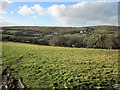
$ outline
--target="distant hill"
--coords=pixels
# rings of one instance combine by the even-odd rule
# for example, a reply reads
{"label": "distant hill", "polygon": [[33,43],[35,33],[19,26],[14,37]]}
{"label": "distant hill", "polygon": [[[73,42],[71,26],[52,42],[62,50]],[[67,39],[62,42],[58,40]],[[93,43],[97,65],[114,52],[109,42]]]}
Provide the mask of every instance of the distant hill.
{"label": "distant hill", "polygon": [[2,27],[2,31],[1,29],[0,33],[2,33],[3,41],[12,41],[16,42],[31,43],[43,45],[61,46],[66,47],[76,47],[81,48],[79,47],[90,48],[103,48],[108,49],[112,48],[114,49],[118,49],[120,46],[118,42],[119,42],[120,36],[118,36],[119,30],[118,31],[118,26],[109,26],[106,25],[102,26],[98,26],[80,27],[59,27],[37,26],[16,26]]}

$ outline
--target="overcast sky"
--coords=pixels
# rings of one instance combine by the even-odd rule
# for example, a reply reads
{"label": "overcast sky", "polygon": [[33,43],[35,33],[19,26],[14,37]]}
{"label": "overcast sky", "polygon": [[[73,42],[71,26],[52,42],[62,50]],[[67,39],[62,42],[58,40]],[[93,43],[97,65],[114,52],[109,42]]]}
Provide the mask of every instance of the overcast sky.
{"label": "overcast sky", "polygon": [[35,2],[28,2],[24,0],[24,2],[18,1],[20,2],[17,2],[14,0],[12,2],[8,0],[4,0],[6,1],[0,3],[2,5],[0,8],[0,20],[2,20],[2,24],[1,22],[0,24],[5,25],[37,25],[44,26],[42,25],[53,26],[81,26],[106,25],[117,25],[118,23],[118,0],[80,0],[77,3],[78,0],[76,0],[76,2],[69,1],[70,2],[61,1],[63,2],[43,2],[38,0]]}

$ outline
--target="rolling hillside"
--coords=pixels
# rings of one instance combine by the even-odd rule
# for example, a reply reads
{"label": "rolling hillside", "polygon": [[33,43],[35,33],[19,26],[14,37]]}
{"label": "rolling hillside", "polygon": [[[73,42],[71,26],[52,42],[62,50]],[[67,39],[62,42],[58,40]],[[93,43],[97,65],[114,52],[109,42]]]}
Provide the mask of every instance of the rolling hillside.
{"label": "rolling hillside", "polygon": [[10,68],[10,78],[22,78],[22,81],[24,85],[28,88],[46,88],[50,89],[52,88],[54,83],[58,83],[58,88],[71,88],[72,90],[77,89],[86,90],[88,89],[95,90],[98,88],[107,88],[107,90],[115,90],[116,86],[118,82],[118,50],[97,49],[76,48],[52,47],[54,46],[44,46],[28,44],[9,42],[4,42],[2,43],[3,47],[3,60],[2,58],[3,69],[5,69],[8,65]]}
{"label": "rolling hillside", "polygon": [[54,46],[67,47],[87,48],[93,48],[110,49],[118,49],[120,48],[120,44],[118,40],[120,39],[119,34],[118,36],[119,31],[117,26],[98,26],[80,27],[50,27],[28,26],[12,26],[10,27],[2,27],[2,31],[1,29],[0,32],[2,35],[2,40],[5,41],[21,42],[24,43],[30,43],[42,45]]}

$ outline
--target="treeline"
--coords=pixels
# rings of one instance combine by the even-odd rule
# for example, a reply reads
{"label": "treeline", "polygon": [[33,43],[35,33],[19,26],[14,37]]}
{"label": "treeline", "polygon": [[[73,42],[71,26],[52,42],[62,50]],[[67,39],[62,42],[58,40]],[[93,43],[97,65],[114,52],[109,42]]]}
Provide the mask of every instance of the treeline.
{"label": "treeline", "polygon": [[49,43],[50,45],[59,46],[72,47],[76,47],[81,48],[79,47],[88,48],[97,48],[110,49],[115,48],[113,49],[119,48],[118,38],[114,37],[111,35],[100,34],[96,34],[94,35],[83,35],[79,36],[75,35],[70,35],[60,36],[56,36],[51,39]]}
{"label": "treeline", "polygon": [[[5,41],[12,41],[17,42],[30,43],[44,45],[56,46],[67,47],[87,48],[94,48],[111,49],[119,49],[120,47],[119,41],[118,41],[120,37],[118,35],[119,32],[117,26],[96,26],[94,27],[78,27],[80,28],[74,27],[75,28],[71,27],[40,27],[36,29],[35,29],[36,27],[4,27],[2,30],[2,40]],[[29,28],[29,30],[27,29]]]}

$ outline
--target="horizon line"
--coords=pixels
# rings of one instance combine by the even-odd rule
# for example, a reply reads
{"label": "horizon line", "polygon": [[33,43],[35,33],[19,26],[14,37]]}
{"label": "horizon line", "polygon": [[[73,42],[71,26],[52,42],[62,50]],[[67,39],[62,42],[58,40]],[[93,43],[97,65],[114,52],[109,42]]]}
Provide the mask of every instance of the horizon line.
{"label": "horizon line", "polygon": [[101,26],[118,26],[119,28],[120,25],[93,25],[81,26],[65,26],[53,25],[8,25],[4,26],[0,26],[1,27],[15,27],[19,26],[18,27],[23,26],[27,26],[31,27],[29,26],[33,27],[37,26],[36,27],[38,26],[39,27],[88,27]]}

